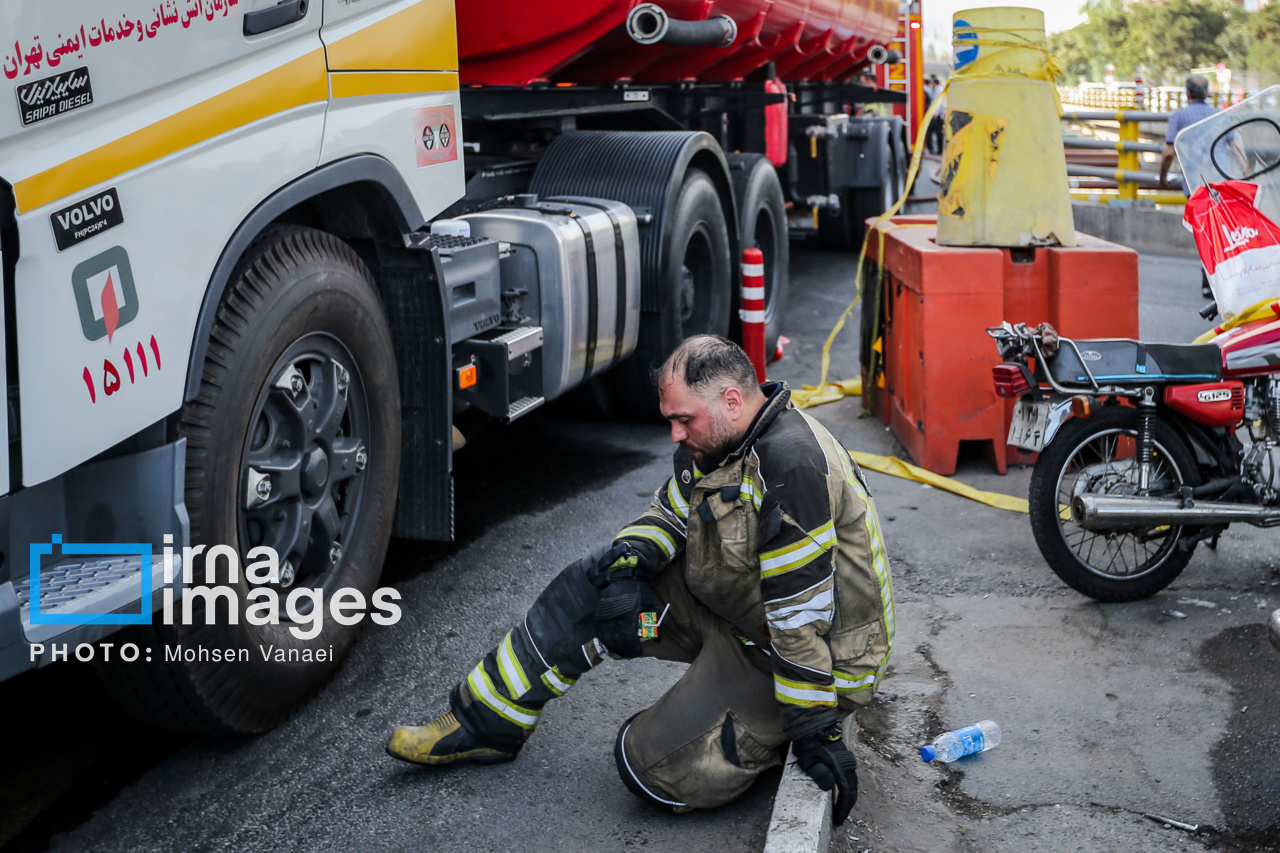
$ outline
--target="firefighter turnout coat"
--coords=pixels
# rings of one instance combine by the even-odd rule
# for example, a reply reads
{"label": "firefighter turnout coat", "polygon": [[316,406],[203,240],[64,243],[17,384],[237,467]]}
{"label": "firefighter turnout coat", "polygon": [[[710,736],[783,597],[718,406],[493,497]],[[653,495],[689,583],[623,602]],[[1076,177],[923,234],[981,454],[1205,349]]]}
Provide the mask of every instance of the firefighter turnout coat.
{"label": "firefighter turnout coat", "polygon": [[768,400],[739,446],[713,471],[701,472],[682,448],[675,453],[673,475],[656,494],[650,508],[616,537],[644,551],[654,566],[665,566],[683,552],[688,589],[699,602],[737,628],[740,640],[770,653],[775,693],[787,735],[793,739],[867,703],[886,669],[895,628],[889,565],[878,518],[862,471],[824,425],[789,403],[790,393],[781,382],[761,386]]}

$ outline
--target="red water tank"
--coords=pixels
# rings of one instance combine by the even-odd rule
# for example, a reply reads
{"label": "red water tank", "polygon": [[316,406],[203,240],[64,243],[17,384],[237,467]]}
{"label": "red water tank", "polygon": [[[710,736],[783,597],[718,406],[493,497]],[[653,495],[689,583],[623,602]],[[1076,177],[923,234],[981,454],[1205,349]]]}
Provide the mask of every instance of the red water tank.
{"label": "red water tank", "polygon": [[673,20],[699,20],[726,14],[738,24],[738,36],[728,48],[638,45],[623,32],[626,16],[642,0],[544,0],[540,4],[519,0],[496,0],[492,3],[457,3],[457,21],[462,84],[525,86],[538,81],[592,84],[693,80],[719,82],[740,79],[773,61],[783,82],[842,79],[851,75],[872,44],[887,44],[898,32],[898,10],[896,0],[655,0]]}

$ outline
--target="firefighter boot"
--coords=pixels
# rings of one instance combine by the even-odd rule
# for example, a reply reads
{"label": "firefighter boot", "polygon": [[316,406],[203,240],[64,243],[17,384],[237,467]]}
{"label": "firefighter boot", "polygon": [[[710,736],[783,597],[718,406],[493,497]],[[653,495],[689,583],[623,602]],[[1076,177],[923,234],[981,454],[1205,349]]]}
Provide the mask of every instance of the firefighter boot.
{"label": "firefighter boot", "polygon": [[440,765],[468,761],[485,764],[503,763],[514,759],[519,751],[505,751],[489,747],[483,744],[462,727],[452,711],[423,726],[400,726],[393,731],[385,747],[388,754],[395,758],[418,764]]}

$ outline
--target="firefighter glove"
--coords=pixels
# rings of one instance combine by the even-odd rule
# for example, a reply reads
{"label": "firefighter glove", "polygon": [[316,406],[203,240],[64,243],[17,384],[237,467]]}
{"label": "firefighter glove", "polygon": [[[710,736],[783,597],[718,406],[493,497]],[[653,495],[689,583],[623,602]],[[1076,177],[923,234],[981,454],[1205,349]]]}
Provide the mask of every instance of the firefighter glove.
{"label": "firefighter glove", "polygon": [[824,791],[835,789],[836,794],[832,814],[833,824],[838,825],[844,823],[857,800],[858,788],[855,758],[843,741],[838,721],[823,731],[801,737],[793,741],[792,746],[799,767]]}
{"label": "firefighter glove", "polygon": [[599,592],[595,618],[597,637],[610,652],[624,658],[635,658],[643,655],[640,637],[641,614],[656,610],[649,581],[650,573],[647,559],[627,543],[622,543],[608,551],[598,565],[593,580]]}

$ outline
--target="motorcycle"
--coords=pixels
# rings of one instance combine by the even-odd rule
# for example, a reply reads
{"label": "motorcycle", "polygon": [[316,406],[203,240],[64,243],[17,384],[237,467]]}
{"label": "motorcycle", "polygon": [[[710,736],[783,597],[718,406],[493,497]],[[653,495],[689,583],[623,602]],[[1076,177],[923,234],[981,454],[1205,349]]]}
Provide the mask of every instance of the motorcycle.
{"label": "motorcycle", "polygon": [[[1239,327],[1206,344],[1158,344],[1126,339],[1076,340],[1057,336],[1050,327],[1005,324],[989,329],[1003,361],[992,369],[997,395],[1016,398],[1008,443],[1039,455],[1033,470],[1029,501],[1032,529],[1041,553],[1064,583],[1100,601],[1130,601],[1149,597],[1170,584],[1182,572],[1199,542],[1214,544],[1233,522],[1280,527],[1280,318]],[[1249,438],[1247,447],[1235,433],[1242,421]]]}
{"label": "motorcycle", "polygon": [[[1007,323],[989,329],[1003,361],[992,368],[997,395],[1016,399],[1007,443],[1038,454],[1028,498],[1032,527],[1039,550],[1059,577],[1077,591],[1104,602],[1145,599],[1168,586],[1183,571],[1199,542],[1214,547],[1232,523],[1280,527],[1280,298],[1280,283],[1254,278],[1251,285],[1266,291],[1227,288],[1220,293],[1233,319],[1216,328],[1208,342],[1189,344],[1148,343],[1129,339],[1075,340],[1060,336],[1050,327]],[[1184,178],[1194,185],[1223,180],[1257,184],[1252,197],[1260,218],[1280,223],[1280,87],[1272,87],[1183,130],[1174,141]],[[1270,640],[1280,651],[1280,609],[1269,621]],[[1218,304],[1210,303],[1200,314],[1208,320],[1217,315]],[[1219,203],[1212,183],[1207,192]]]}

